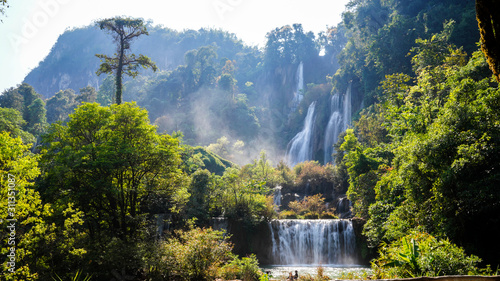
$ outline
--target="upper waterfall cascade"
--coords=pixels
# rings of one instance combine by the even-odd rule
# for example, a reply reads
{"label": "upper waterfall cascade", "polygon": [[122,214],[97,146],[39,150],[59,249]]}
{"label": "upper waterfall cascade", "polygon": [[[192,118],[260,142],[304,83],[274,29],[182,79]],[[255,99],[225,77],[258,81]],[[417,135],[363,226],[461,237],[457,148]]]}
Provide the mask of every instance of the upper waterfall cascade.
{"label": "upper waterfall cascade", "polygon": [[304,122],[304,126],[303,130],[296,135],[289,143],[286,155],[286,161],[290,166],[294,166],[298,163],[310,160],[312,160],[312,142],[311,140],[313,135],[315,119],[315,108],[316,102],[312,102],[308,109],[308,111]]}
{"label": "upper waterfall cascade", "polygon": [[294,95],[292,103],[292,112],[295,111],[299,104],[302,100],[303,99],[304,83],[304,77],[303,72],[304,74],[303,64],[301,61],[297,69],[295,77],[296,86],[295,88]]}
{"label": "upper waterfall cascade", "polygon": [[352,108],[351,87],[350,83],[347,89],[345,95],[341,95],[337,93],[331,97],[330,108],[331,115],[327,126],[325,131],[324,148],[324,164],[333,162],[333,158],[332,154],[335,153],[333,146],[338,140],[339,135],[343,132],[349,127],[351,123]]}

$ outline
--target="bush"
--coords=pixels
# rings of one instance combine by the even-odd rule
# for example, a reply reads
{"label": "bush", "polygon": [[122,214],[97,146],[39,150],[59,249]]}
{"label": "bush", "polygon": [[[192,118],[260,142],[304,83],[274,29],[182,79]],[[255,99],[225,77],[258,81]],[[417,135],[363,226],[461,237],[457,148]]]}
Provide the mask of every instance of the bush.
{"label": "bush", "polygon": [[334,218],[338,218],[333,213],[334,209],[327,209],[324,199],[320,193],[315,195],[306,197],[301,201],[293,201],[289,203],[290,211],[285,211],[281,212],[280,217],[285,218],[295,218],[316,219],[323,218],[327,219]]}
{"label": "bush", "polygon": [[319,219],[319,213],[312,211],[305,213],[304,216],[305,219]]}
{"label": "bush", "polygon": [[281,212],[280,211],[279,218],[282,219],[297,219],[298,217],[296,212],[292,210],[285,210]]}
{"label": "bush", "polygon": [[252,254],[251,256],[240,259],[238,257],[234,257],[233,260],[225,265],[221,268],[220,276],[226,280],[240,279],[244,281],[255,281],[259,280],[262,274],[258,265],[258,261],[255,255]]}
{"label": "bush", "polygon": [[215,231],[210,228],[206,229],[195,228],[188,231],[176,231],[177,237],[159,243],[157,253],[151,257],[150,264],[150,275],[157,280],[194,280],[198,281],[207,280],[215,280],[220,269],[231,257],[231,252],[232,246],[228,241],[228,237],[221,231]]}
{"label": "bush", "polygon": [[465,275],[470,274],[477,273],[477,264],[482,260],[474,255],[467,256],[463,249],[453,244],[447,240],[439,240],[427,233],[415,232],[387,245],[383,245],[379,251],[379,258],[372,262],[372,267],[377,279],[404,278],[423,276]]}
{"label": "bush", "polygon": [[309,185],[310,192],[315,193],[323,191],[326,186],[333,186],[333,178],[332,167],[330,164],[323,166],[316,161],[307,161],[297,164],[294,168],[294,172],[296,175],[296,184],[299,186],[304,186]]}
{"label": "bush", "polygon": [[332,212],[324,212],[320,214],[320,219],[338,219],[338,216],[336,215]]}

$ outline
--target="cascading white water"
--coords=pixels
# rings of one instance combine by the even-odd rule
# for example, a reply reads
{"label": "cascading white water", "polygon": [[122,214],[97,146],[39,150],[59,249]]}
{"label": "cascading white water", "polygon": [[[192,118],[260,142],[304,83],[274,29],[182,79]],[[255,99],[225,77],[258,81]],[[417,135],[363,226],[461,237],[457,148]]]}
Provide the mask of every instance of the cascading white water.
{"label": "cascading white water", "polygon": [[342,96],[336,92],[331,98],[331,115],[325,132],[324,147],[324,164],[328,163],[332,161],[332,155],[334,151],[333,145],[344,128],[344,122],[341,110],[339,109],[343,109],[342,104]]}
{"label": "cascading white water", "polygon": [[273,264],[288,265],[310,264],[315,265],[338,264],[354,264],[355,238],[352,222],[348,220],[274,220],[269,223],[272,238],[272,258]]}
{"label": "cascading white water", "polygon": [[352,118],[352,90],[351,92],[352,85],[350,82],[349,84],[345,94],[343,105],[344,105],[344,109],[343,114],[345,122],[345,129],[346,129],[350,126]]}
{"label": "cascading white water", "polygon": [[337,93],[331,97],[330,109],[331,113],[329,121],[325,131],[324,148],[324,164],[333,162],[333,158],[332,155],[335,151],[333,146],[338,140],[338,136],[348,128],[351,123],[352,108],[351,95],[351,85],[350,83],[344,97]]}
{"label": "cascading white water", "polygon": [[292,112],[295,111],[298,106],[302,100],[303,98],[304,83],[303,72],[303,64],[301,61],[297,69],[295,77],[296,83],[296,87],[294,93],[294,97],[292,103]]}
{"label": "cascading white water", "polygon": [[273,202],[275,206],[280,207],[281,205],[281,199],[282,195],[281,190],[282,190],[282,186],[276,186],[274,189],[274,195]]}
{"label": "cascading white water", "polygon": [[307,161],[312,159],[312,144],[311,140],[313,135],[315,119],[315,108],[316,102],[313,102],[309,107],[304,123],[304,127],[302,131],[297,134],[289,143],[286,155],[286,160],[289,165],[294,167],[297,163]]}

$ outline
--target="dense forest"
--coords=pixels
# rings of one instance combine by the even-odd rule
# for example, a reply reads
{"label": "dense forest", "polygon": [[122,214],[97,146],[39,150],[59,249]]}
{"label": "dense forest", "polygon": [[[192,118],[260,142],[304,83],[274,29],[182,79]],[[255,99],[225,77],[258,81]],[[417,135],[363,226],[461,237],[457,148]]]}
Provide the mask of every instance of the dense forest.
{"label": "dense forest", "polygon": [[[96,75],[102,64],[96,54],[113,54],[116,41],[94,25],[70,30],[61,35],[48,56],[17,87],[5,90],[0,97],[1,253],[6,260],[2,265],[1,280],[209,280],[222,279],[268,280],[258,265],[267,262],[260,249],[271,219],[349,219],[355,223],[358,264],[371,264],[371,279],[447,275],[492,275],[500,264],[498,235],[500,228],[500,95],[495,51],[489,38],[498,30],[487,13],[488,1],[418,0],[351,0],[343,13],[342,22],[318,34],[304,30],[300,23],[270,29],[263,48],[249,46],[226,31],[210,29],[176,31],[144,22],[147,33],[127,46],[132,53],[148,56],[156,66],[123,79],[123,103],[114,103],[117,81],[114,75]],[[294,142],[307,136],[305,158],[292,158]],[[229,235],[215,226],[222,220],[228,224]],[[331,133],[332,120],[339,120],[338,133]],[[284,194],[278,205],[275,191]]]}

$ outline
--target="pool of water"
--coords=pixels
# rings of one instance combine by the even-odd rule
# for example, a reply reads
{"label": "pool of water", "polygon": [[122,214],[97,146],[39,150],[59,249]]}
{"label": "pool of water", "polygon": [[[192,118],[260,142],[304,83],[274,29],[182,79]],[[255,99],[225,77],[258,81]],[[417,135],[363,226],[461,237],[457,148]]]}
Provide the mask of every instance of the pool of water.
{"label": "pool of water", "polygon": [[[296,269],[299,276],[308,275],[316,276],[319,265],[269,265],[261,267],[263,272],[270,272],[269,277],[272,279],[286,279],[289,275],[289,273],[295,274]],[[372,272],[370,268],[365,266],[357,265],[320,265],[324,268],[323,275],[327,276],[331,279],[335,279],[341,277],[343,274],[346,275],[350,273],[357,274],[361,277],[364,273],[370,275]]]}

